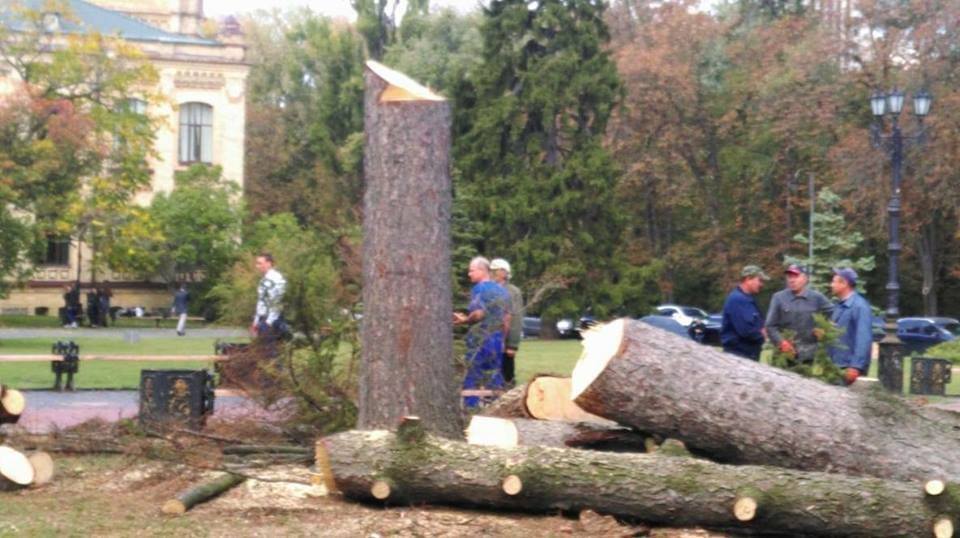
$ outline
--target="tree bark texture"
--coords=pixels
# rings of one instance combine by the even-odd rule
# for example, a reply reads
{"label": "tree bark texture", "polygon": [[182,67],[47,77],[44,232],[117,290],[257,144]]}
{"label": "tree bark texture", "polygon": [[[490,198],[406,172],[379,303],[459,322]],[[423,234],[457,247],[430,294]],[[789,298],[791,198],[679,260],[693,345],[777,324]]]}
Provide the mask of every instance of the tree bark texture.
{"label": "tree bark texture", "polygon": [[448,436],[462,436],[459,402],[459,381],[452,356],[452,295],[450,233],[452,190],[450,174],[451,110],[446,100],[393,100],[385,97],[399,91],[382,73],[402,76],[371,61],[365,71],[365,191],[364,204],[362,357],[359,384],[359,407],[358,428],[371,429],[395,425],[403,415],[418,415],[431,432]]}
{"label": "tree bark texture", "polygon": [[647,436],[630,428],[587,422],[570,422],[523,419],[508,419],[475,415],[467,429],[467,441],[471,444],[505,447],[522,446],[545,446],[567,448],[581,448],[598,450],[636,452],[647,452]]}
{"label": "tree bark texture", "polygon": [[744,463],[906,480],[937,478],[960,482],[960,434],[952,422],[941,422],[919,413],[899,397],[877,391],[852,391],[734,356],[633,320],[617,320],[589,334],[584,343],[585,353],[573,371],[574,401],[587,411],[646,432],[683,441],[693,451],[723,462]]}
{"label": "tree bark texture", "polygon": [[[936,520],[957,517],[956,506],[937,497],[936,503],[926,496],[921,484],[756,466],[729,466],[691,458],[540,447],[503,448],[479,446],[428,436],[409,442],[399,441],[399,436],[385,431],[349,431],[319,440],[317,470],[345,496],[362,501],[386,502],[393,505],[431,503],[527,511],[589,510],[656,523],[783,535],[856,536],[929,536]],[[733,508],[747,491],[757,497],[755,515],[748,521],[738,521]]]}
{"label": "tree bark texture", "polygon": [[523,384],[515,387],[503,394],[489,405],[483,408],[482,412],[484,416],[504,418],[530,418],[530,415],[526,408],[527,384]]}

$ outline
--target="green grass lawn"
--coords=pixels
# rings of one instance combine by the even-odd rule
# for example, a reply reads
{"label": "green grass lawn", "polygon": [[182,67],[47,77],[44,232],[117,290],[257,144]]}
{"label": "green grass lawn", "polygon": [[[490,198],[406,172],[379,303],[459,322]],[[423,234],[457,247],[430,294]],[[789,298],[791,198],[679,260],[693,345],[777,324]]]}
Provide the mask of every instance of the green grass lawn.
{"label": "green grass lawn", "polygon": [[[79,344],[81,355],[208,355],[213,353],[214,338],[142,338],[139,342],[129,343],[119,338],[79,337],[70,339]],[[203,361],[187,361],[109,362],[92,361],[80,364],[80,370],[75,379],[77,388],[135,388],[139,386],[140,369],[189,369],[212,368],[212,363]],[[18,388],[46,388],[52,386],[54,377],[49,362],[0,362],[0,382]],[[54,338],[24,338],[20,339],[3,339],[0,343],[0,354],[13,355],[49,354]]]}
{"label": "green grass lawn", "polygon": [[569,376],[582,350],[581,342],[577,340],[550,340],[528,339],[521,343],[516,360],[516,375],[518,383],[526,382],[531,376],[536,374],[551,373]]}
{"label": "green grass lawn", "polygon": [[[62,326],[61,322],[56,315],[39,316],[31,315],[12,315],[8,314],[0,316],[0,328],[58,328]],[[120,317],[115,322],[111,322],[110,327],[122,328],[156,328],[156,320]],[[160,328],[176,328],[177,318],[171,317],[160,321]],[[187,321],[187,328],[198,328],[215,325],[195,321]]]}

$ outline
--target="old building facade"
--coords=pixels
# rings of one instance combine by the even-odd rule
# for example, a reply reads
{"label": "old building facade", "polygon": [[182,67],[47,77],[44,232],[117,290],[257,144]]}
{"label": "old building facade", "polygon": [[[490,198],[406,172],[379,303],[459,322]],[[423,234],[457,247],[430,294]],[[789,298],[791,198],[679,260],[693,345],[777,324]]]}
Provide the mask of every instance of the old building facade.
{"label": "old building facade", "polygon": [[[135,203],[148,204],[156,192],[169,191],[174,187],[174,173],[196,163],[216,164],[223,168],[224,179],[244,186],[245,90],[249,66],[245,59],[245,49],[239,25],[232,19],[218,23],[203,19],[203,0],[66,0],[70,14],[44,13],[44,23],[63,24],[62,31],[91,31],[119,37],[141,48],[160,74],[157,91],[164,98],[157,104],[143,104],[145,113],[158,120],[155,145],[156,155],[149,164],[153,174],[152,189],[139,194]],[[170,306],[170,295],[166,284],[158,280],[94,269],[90,263],[92,256],[89,247],[73,239],[50,242],[44,261],[36,267],[32,279],[0,301],[0,313],[34,313],[46,311],[54,315],[63,304],[64,286],[79,280],[82,291],[106,284],[113,293],[113,305],[125,307],[142,306],[148,309]],[[25,2],[32,9],[45,9],[43,1]]]}

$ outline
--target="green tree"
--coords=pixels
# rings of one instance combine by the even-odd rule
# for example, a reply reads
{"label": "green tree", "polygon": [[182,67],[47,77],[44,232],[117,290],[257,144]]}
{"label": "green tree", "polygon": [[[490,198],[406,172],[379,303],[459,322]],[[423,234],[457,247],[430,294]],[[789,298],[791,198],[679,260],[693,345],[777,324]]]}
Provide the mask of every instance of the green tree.
{"label": "green tree", "polygon": [[[158,100],[148,89],[157,83],[157,72],[138,49],[124,41],[92,33],[78,34],[47,30],[43,24],[43,13],[16,4],[9,8],[7,24],[0,32],[0,57],[19,79],[14,98],[8,101],[3,132],[5,139],[3,174],[8,179],[5,204],[29,216],[35,239],[67,235],[90,244],[98,255],[94,261],[95,267],[123,258],[123,252],[115,248],[120,238],[146,230],[142,211],[131,202],[135,194],[151,185],[148,158],[153,155],[154,122],[136,106],[131,106],[132,100],[147,103]],[[72,16],[66,2],[53,2],[43,9],[52,9],[68,19]],[[12,226],[13,237],[21,237],[22,226]]]}
{"label": "green tree", "polygon": [[[816,212],[813,219],[814,237],[813,260],[803,257],[789,256],[785,257],[785,263],[811,266],[811,283],[822,291],[828,292],[830,277],[833,268],[844,267],[851,267],[861,275],[873,270],[875,266],[874,255],[864,256],[860,255],[864,238],[863,234],[851,228],[847,223],[841,207],[841,197],[828,188],[822,188],[818,195]],[[810,237],[799,233],[793,239],[808,248]],[[861,279],[861,286],[865,285],[865,279]]]}
{"label": "green tree", "polygon": [[[517,277],[529,290],[549,286],[561,288],[544,307],[546,316],[572,313],[591,304],[614,277],[614,256],[623,223],[614,198],[618,173],[601,140],[620,88],[616,67],[605,50],[608,32],[602,18],[605,4],[583,0],[551,0],[533,3],[519,0],[493,0],[485,10],[482,63],[471,75],[475,88],[462,99],[469,110],[460,127],[466,131],[455,144],[456,161],[462,175],[456,187],[457,203],[466,205],[465,212],[480,229],[480,240],[473,245],[475,251],[512,259]],[[597,303],[597,314],[604,315],[609,306]]]}

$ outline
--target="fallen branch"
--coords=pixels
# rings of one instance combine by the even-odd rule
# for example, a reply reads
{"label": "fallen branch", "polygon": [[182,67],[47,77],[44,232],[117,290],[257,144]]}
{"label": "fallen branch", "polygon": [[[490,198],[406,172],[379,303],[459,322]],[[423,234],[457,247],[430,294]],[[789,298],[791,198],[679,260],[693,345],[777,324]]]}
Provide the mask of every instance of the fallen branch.
{"label": "fallen branch", "polygon": [[225,473],[214,479],[191,488],[180,493],[173,499],[166,501],[162,508],[163,513],[174,515],[182,514],[197,504],[207,501],[225,492],[246,480],[243,476],[231,473]]}

